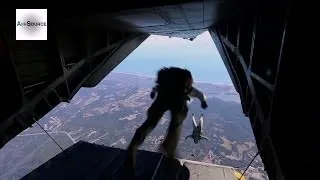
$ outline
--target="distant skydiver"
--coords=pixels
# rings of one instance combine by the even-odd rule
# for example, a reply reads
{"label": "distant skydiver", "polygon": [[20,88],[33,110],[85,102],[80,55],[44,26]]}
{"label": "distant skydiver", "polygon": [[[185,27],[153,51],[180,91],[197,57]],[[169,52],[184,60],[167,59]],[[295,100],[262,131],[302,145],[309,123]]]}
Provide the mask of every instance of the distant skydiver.
{"label": "distant skydiver", "polygon": [[185,138],[186,139],[191,138],[193,139],[195,144],[197,144],[200,140],[205,139],[208,141],[210,141],[207,137],[203,135],[203,114],[201,114],[200,119],[200,120],[199,124],[197,124],[193,113],[192,115],[193,129],[193,133]]}
{"label": "distant skydiver", "polygon": [[174,160],[175,156],[175,152],[180,135],[181,125],[183,121],[186,117],[188,112],[187,100],[190,100],[189,96],[197,97],[201,102],[201,106],[203,109],[207,108],[206,98],[203,93],[192,86],[193,82],[193,79],[190,71],[175,67],[171,67],[167,68],[162,68],[157,74],[156,86],[152,90],[149,96],[153,99],[156,98],[147,112],[147,119],[136,131],[132,140],[128,147],[126,159],[124,163],[125,170],[128,174],[133,175],[135,170],[136,158],[136,150],[141,145],[148,134],[155,128],[159,121],[167,110],[171,110],[171,120],[166,137],[160,148],[166,153],[166,154],[170,160]]}

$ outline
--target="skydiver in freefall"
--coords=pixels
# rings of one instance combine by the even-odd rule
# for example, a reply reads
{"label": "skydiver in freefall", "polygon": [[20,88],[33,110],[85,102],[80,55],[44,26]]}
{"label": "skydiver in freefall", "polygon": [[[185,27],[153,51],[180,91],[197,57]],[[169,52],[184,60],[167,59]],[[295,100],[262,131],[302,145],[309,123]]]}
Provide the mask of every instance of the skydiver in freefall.
{"label": "skydiver in freefall", "polygon": [[141,145],[148,134],[155,128],[159,121],[167,110],[170,110],[171,114],[171,120],[166,137],[161,146],[161,148],[171,161],[175,159],[175,151],[179,140],[182,122],[186,118],[188,111],[187,100],[191,100],[189,96],[198,98],[201,102],[201,106],[203,109],[207,109],[206,97],[202,92],[192,86],[193,82],[193,79],[190,71],[175,67],[170,67],[168,68],[162,68],[157,74],[156,86],[152,90],[150,96],[154,101],[147,112],[147,119],[136,131],[132,140],[127,149],[127,155],[124,164],[127,174],[133,175],[135,170],[136,158],[136,150]]}
{"label": "skydiver in freefall", "polygon": [[201,114],[199,124],[197,124],[193,113],[192,115],[193,133],[185,138],[186,139],[191,138],[193,139],[195,144],[197,144],[200,140],[205,139],[208,141],[210,141],[207,137],[203,135],[203,123],[204,117],[203,119],[203,114]]}

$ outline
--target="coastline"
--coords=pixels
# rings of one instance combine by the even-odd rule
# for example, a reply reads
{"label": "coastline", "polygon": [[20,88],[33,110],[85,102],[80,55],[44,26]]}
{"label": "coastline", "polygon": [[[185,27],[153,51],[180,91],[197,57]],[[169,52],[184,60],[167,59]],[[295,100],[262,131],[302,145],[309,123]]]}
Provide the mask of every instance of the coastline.
{"label": "coastline", "polygon": [[[141,77],[157,78],[154,76],[145,75],[139,74],[130,73],[122,72],[112,72],[110,73],[122,74],[131,75]],[[204,81],[194,81],[194,83],[202,83],[206,84],[219,85],[226,85],[231,86],[229,85],[233,86],[233,84],[231,83],[215,83]]]}

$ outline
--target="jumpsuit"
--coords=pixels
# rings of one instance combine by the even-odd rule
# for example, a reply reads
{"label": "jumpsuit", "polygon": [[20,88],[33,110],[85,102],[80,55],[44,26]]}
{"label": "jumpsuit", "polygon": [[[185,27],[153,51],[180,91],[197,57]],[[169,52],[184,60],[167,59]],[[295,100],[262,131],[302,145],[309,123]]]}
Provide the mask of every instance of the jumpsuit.
{"label": "jumpsuit", "polygon": [[162,87],[158,85],[152,89],[152,93],[157,92],[157,96],[147,112],[147,118],[145,122],[137,129],[127,149],[127,158],[125,162],[126,167],[133,171],[136,163],[136,157],[135,157],[137,149],[143,142],[148,134],[154,129],[166,111],[170,110],[171,114],[171,120],[168,128],[166,137],[161,146],[161,147],[165,152],[169,159],[174,159],[175,155],[175,151],[180,137],[181,127],[182,123],[187,116],[188,111],[187,102],[187,96],[197,97],[201,102],[206,102],[206,97],[202,92],[195,88],[191,86],[188,90],[184,89],[171,89],[166,87]]}

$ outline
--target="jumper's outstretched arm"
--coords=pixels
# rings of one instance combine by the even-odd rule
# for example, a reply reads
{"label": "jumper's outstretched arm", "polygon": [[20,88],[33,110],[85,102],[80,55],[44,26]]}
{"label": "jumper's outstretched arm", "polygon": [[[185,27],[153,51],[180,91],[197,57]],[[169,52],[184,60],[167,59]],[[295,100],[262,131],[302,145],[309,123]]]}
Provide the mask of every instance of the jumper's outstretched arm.
{"label": "jumper's outstretched arm", "polygon": [[188,135],[185,139],[192,138],[192,135]]}
{"label": "jumper's outstretched arm", "polygon": [[192,87],[192,89],[190,93],[189,92],[189,96],[198,98],[201,102],[205,102],[207,99],[207,98],[201,91],[194,87]]}
{"label": "jumper's outstretched arm", "polygon": [[208,137],[201,135],[201,139],[207,139],[205,140],[210,141]]}
{"label": "jumper's outstretched arm", "polygon": [[194,130],[197,126],[197,124],[195,119],[194,114],[192,114],[193,128]]}
{"label": "jumper's outstretched arm", "polygon": [[200,121],[200,128],[202,132],[203,130],[203,123],[204,119],[203,114],[201,114]]}

